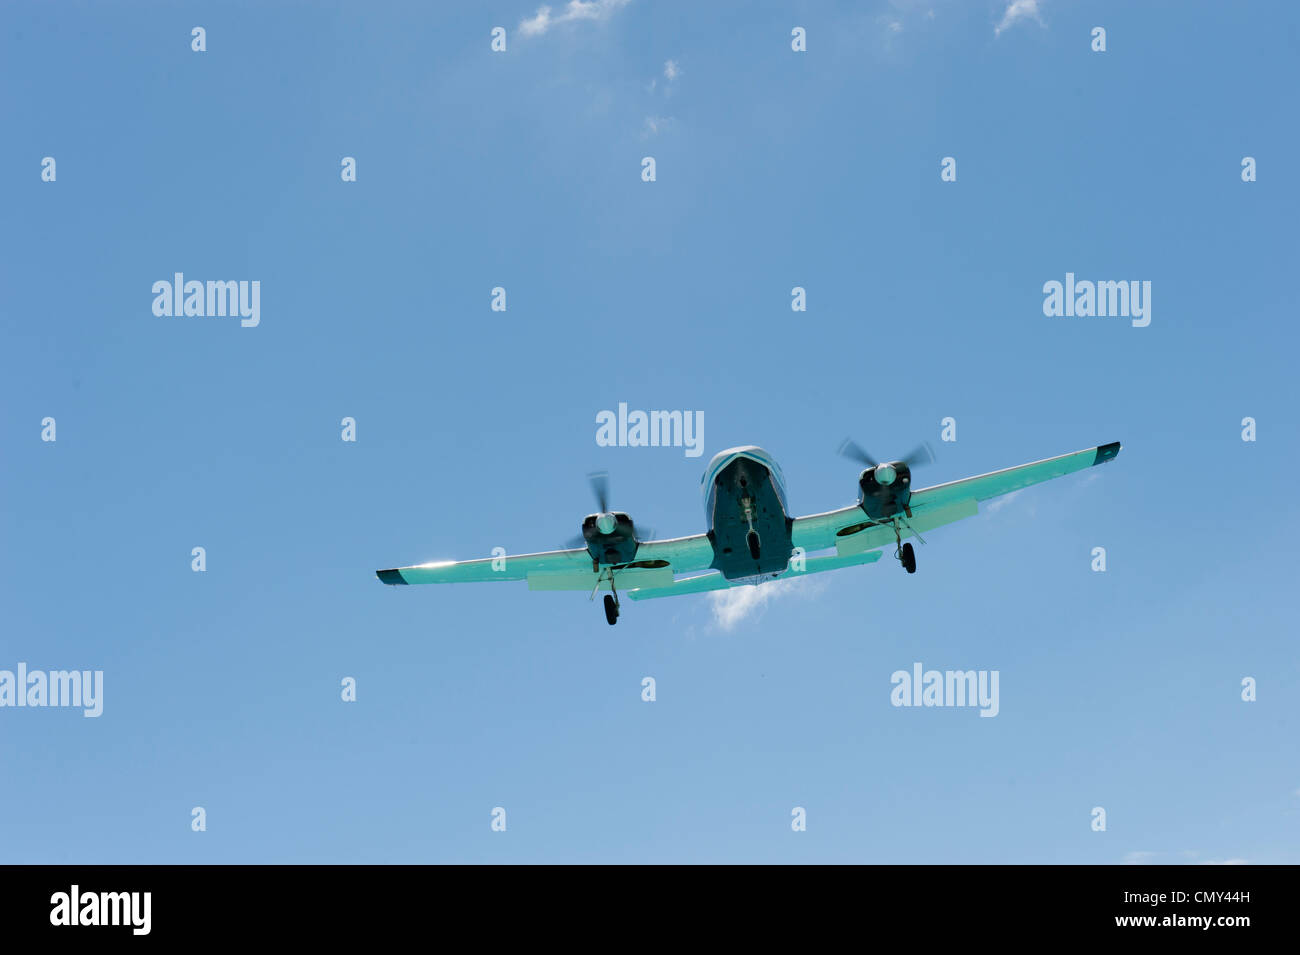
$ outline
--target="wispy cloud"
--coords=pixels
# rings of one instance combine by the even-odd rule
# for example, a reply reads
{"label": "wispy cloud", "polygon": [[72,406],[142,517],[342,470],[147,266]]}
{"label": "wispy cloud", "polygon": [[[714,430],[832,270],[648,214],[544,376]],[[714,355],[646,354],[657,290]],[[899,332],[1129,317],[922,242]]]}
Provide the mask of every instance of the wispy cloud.
{"label": "wispy cloud", "polygon": [[996,498],[988,503],[984,509],[986,513],[992,514],[996,513],[1011,503],[1024,492],[1024,488],[1011,492],[1001,497]]}
{"label": "wispy cloud", "polygon": [[675,123],[675,119],[670,116],[647,116],[644,121],[642,131],[642,138],[650,138],[672,127]]}
{"label": "wispy cloud", "polygon": [[1039,0],[1011,0],[1006,9],[1000,22],[995,29],[995,35],[999,35],[1014,24],[1023,20],[1033,20],[1041,26],[1045,26],[1040,15],[1039,6]]}
{"label": "wispy cloud", "polygon": [[[1174,854],[1165,852],[1141,851],[1133,851],[1126,854],[1122,859],[1124,865],[1135,865],[1152,864],[1158,859],[1164,860]],[[1208,865],[1247,865],[1251,864],[1248,859],[1237,857],[1220,860],[1204,860],[1187,864]],[[1180,855],[1189,859],[1195,858],[1200,852],[1194,850],[1183,850]]]}
{"label": "wispy cloud", "polygon": [[[641,139],[648,139],[670,129],[677,124],[673,116],[647,115],[644,120],[641,133]],[[681,68],[676,60],[669,59],[664,62],[662,73],[664,81],[662,87],[662,94],[666,99],[672,95],[674,84],[681,74]],[[654,94],[659,84],[659,77],[653,77],[646,88],[647,92]]]}
{"label": "wispy cloud", "polygon": [[555,15],[549,5],[539,6],[533,17],[522,20],[519,25],[519,32],[525,36],[542,36],[554,26],[579,21],[597,21],[606,19],[614,12],[627,4],[631,0],[570,0],[561,12]]}
{"label": "wispy cloud", "polygon": [[[663,85],[663,93],[664,97],[671,95],[674,83],[681,74],[681,69],[677,61],[670,59],[664,62],[662,74],[665,81]],[[652,77],[646,87],[647,92],[655,93],[659,86],[659,77]]]}
{"label": "wispy cloud", "polygon": [[893,48],[895,40],[901,37],[904,32],[920,24],[922,20],[934,21],[936,17],[931,0],[889,0],[889,9],[874,16],[874,20],[885,48]]}
{"label": "wispy cloud", "polygon": [[709,594],[715,625],[728,632],[747,619],[759,617],[768,605],[776,600],[793,594],[809,596],[819,592],[823,585],[806,577],[793,577],[773,581],[759,585],[744,585],[721,591]]}

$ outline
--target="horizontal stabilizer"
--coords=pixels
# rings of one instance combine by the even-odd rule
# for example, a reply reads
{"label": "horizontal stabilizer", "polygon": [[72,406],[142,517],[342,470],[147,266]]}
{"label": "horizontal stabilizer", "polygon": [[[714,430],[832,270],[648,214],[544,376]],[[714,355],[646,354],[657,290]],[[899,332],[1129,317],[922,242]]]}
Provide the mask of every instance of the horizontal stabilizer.
{"label": "horizontal stabilizer", "polygon": [[[755,578],[729,580],[720,573],[715,571],[705,574],[680,578],[665,586],[635,589],[628,591],[628,596],[635,600],[642,600],[727,589],[734,587],[755,584]],[[802,576],[874,562],[881,558],[879,550],[845,556],[835,554],[803,558],[803,570],[789,568],[779,574],[762,578],[763,582]]]}

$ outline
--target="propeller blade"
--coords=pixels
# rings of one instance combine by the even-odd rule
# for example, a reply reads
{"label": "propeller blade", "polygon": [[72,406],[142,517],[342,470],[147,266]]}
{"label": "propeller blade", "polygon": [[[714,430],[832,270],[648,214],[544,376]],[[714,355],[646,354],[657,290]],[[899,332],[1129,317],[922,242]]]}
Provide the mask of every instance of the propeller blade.
{"label": "propeller blade", "polygon": [[609,479],[608,471],[598,471],[588,475],[589,482],[598,504],[599,513],[608,513]]}
{"label": "propeller blade", "polygon": [[584,536],[580,534],[571,538],[565,543],[563,548],[568,550],[587,547],[587,542]]}
{"label": "propeller blade", "polygon": [[922,443],[901,461],[910,468],[920,464],[929,464],[934,462],[935,457],[929,443]]}
{"label": "propeller blade", "polygon": [[635,539],[639,542],[643,542],[657,539],[656,531],[652,528],[641,525],[635,525]]}
{"label": "propeller blade", "polygon": [[859,445],[850,439],[846,438],[839,448],[838,453],[843,456],[859,462],[869,467],[875,467],[879,463]]}

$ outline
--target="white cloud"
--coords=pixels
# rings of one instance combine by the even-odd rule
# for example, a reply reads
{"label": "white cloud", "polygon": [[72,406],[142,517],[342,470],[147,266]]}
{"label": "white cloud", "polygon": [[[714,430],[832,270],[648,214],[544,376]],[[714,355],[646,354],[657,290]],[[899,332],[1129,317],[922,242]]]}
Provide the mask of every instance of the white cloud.
{"label": "white cloud", "polygon": [[519,30],[524,36],[540,35],[545,33],[549,28],[551,21],[551,7],[543,5],[538,9],[534,18],[522,20],[519,25]]}
{"label": "white cloud", "polygon": [[1198,864],[1205,865],[1250,865],[1249,861],[1242,858],[1233,858],[1224,860],[1207,860]]}
{"label": "white cloud", "polygon": [[1024,488],[1014,491],[990,501],[984,508],[985,513],[993,514],[996,513],[1011,503],[1024,492]]}
{"label": "white cloud", "polygon": [[1123,864],[1128,865],[1140,865],[1149,863],[1156,853],[1149,851],[1133,851],[1126,854],[1123,858]]}
{"label": "white cloud", "polygon": [[780,580],[757,586],[746,585],[712,593],[710,597],[715,623],[724,630],[730,630],[749,617],[760,614],[767,604],[781,595],[789,592],[789,580]]}
{"label": "white cloud", "polygon": [[920,25],[922,20],[934,21],[936,17],[934,9],[926,6],[930,0],[888,0],[888,9],[874,16],[873,21],[880,32],[879,38],[886,50],[894,50],[894,40],[901,40],[902,34]]}
{"label": "white cloud", "polygon": [[791,594],[810,595],[823,589],[804,577],[778,579],[759,585],[745,585],[733,587],[727,590],[713,592],[709,595],[715,624],[724,630],[730,631],[747,619],[759,616],[769,603]]}
{"label": "white cloud", "polygon": [[1011,0],[1006,9],[1001,21],[995,29],[995,34],[999,35],[1013,24],[1022,20],[1031,19],[1040,24],[1040,26],[1044,25],[1039,12],[1039,0]]}
{"label": "white cloud", "polygon": [[[665,81],[662,85],[662,93],[666,98],[672,95],[674,84],[681,74],[681,69],[677,61],[670,59],[664,62],[662,74]],[[652,77],[645,90],[650,93],[654,94],[659,87],[659,77]]]}
{"label": "white cloud", "polygon": [[543,36],[552,26],[583,20],[597,21],[606,19],[616,10],[626,5],[630,0],[570,0],[559,14],[553,14],[551,6],[545,5],[539,6],[534,16],[520,21],[519,32],[525,36]]}
{"label": "white cloud", "polygon": [[675,124],[675,120],[672,116],[667,117],[661,116],[646,116],[644,122],[642,132],[642,138],[648,138],[657,135],[657,134],[670,128]]}

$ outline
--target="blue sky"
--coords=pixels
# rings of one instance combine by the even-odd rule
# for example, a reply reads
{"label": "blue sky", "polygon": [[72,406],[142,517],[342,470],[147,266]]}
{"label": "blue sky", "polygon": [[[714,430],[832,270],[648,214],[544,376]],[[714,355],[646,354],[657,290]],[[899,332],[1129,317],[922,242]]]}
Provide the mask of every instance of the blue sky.
{"label": "blue sky", "polygon": [[[103,670],[105,711],[0,708],[0,862],[1296,862],[1300,817],[1293,549],[1297,529],[1294,349],[1296,8],[1289,4],[1083,3],[599,4],[574,10],[558,0],[541,30],[537,4],[10,4],[0,36],[3,289],[0,668]],[[731,445],[761,444],[782,463],[796,514],[851,503],[858,469],[833,453],[848,434],[884,458],[929,440],[938,457],[916,480],[935,484],[1118,439],[1125,446],[1115,464],[1036,487],[928,538],[912,577],[887,558],[778,592],[629,603],[614,629],[583,593],[531,593],[521,584],[385,588],[375,568],[561,546],[592,507],[585,472],[609,469],[616,507],[672,537],[704,530],[698,482],[708,456]],[[919,661],[928,668],[999,670],[1000,713],[890,706],[890,675]],[[155,317],[151,285],[174,274],[261,282],[261,320]],[[1152,322],[1044,316],[1042,284],[1066,276],[1152,282]],[[702,412],[705,450],[597,447],[595,415],[618,406]],[[940,182],[942,157],[957,159],[957,182]],[[343,156],[357,159],[357,182],[340,181]],[[807,312],[791,312],[792,287],[807,289]],[[492,27],[506,27],[507,51],[490,51]],[[1107,52],[1090,50],[1092,27],[1107,29]],[[807,832],[791,831],[791,808],[806,808]],[[342,678],[357,680],[357,702],[340,701]],[[957,420],[957,441],[939,441],[944,417]]]}

